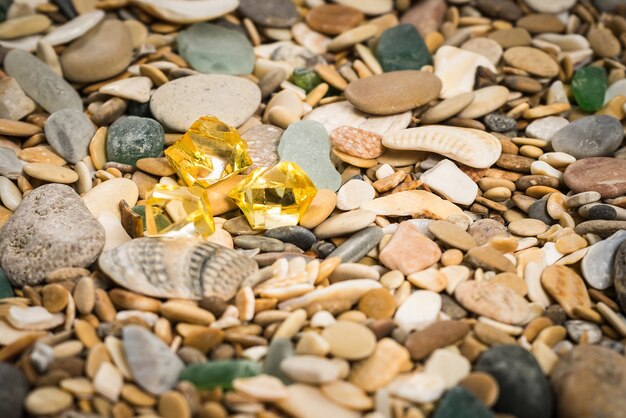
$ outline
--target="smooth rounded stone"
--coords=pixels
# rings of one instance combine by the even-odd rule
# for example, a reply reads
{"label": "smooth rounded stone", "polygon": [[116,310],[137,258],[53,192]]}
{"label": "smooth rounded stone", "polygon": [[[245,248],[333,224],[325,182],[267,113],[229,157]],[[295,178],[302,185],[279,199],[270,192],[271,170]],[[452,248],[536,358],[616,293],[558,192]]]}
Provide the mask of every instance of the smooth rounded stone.
{"label": "smooth rounded stone", "polygon": [[399,270],[406,275],[423,270],[435,264],[441,257],[441,251],[438,245],[420,232],[418,227],[410,222],[402,222],[394,233],[391,238],[379,254],[380,262],[391,270]]}
{"label": "smooth rounded stone", "polygon": [[270,0],[261,2],[254,0],[240,0],[238,9],[244,16],[249,18],[259,25],[282,28],[286,28],[291,26],[298,21],[300,16],[294,4],[289,0]]}
{"label": "smooth rounded stone", "polygon": [[413,402],[422,403],[432,402],[438,400],[446,389],[446,383],[443,377],[436,374],[427,372],[416,372],[408,375],[404,374],[399,376],[390,383],[387,388],[390,394]]}
{"label": "smooth rounded stone", "polygon": [[188,24],[198,22],[211,20],[225,15],[235,10],[239,6],[239,1],[235,0],[197,0],[191,2],[187,0],[133,0],[132,3],[151,15],[168,22],[179,24]]}
{"label": "smooth rounded stone", "polygon": [[345,91],[346,97],[350,103],[358,109],[364,112],[377,115],[392,115],[410,110],[425,104],[436,98],[441,90],[441,83],[437,77],[430,73],[412,70],[395,71],[359,79],[350,83]]}
{"label": "smooth rounded stone", "polygon": [[332,217],[323,222],[314,229],[314,233],[318,239],[325,239],[345,235],[359,231],[372,224],[376,218],[376,214],[370,211],[358,209],[353,211],[343,213]]}
{"label": "smooth rounded stone", "polygon": [[626,164],[620,159],[605,157],[592,157],[578,160],[567,167],[564,173],[564,182],[574,193],[580,193],[590,191],[594,191],[599,193],[603,199],[617,197],[626,193]]}
{"label": "smooth rounded stone", "polygon": [[[617,218],[618,214],[617,209],[622,209],[618,207],[614,207],[609,205],[597,204],[589,208],[586,214],[586,218],[593,220],[612,220]],[[583,210],[582,207],[579,212]]]}
{"label": "smooth rounded stone", "polygon": [[572,351],[564,355],[553,370],[551,376],[552,388],[555,394],[557,415],[558,418],[591,417],[620,418],[626,406],[626,396],[624,383],[626,379],[626,361],[623,356],[609,349],[588,344],[575,346]]}
{"label": "smooth rounded stone", "polygon": [[337,190],[341,184],[341,176],[336,170],[330,159],[329,153],[331,145],[328,134],[323,126],[319,122],[311,121],[301,121],[290,125],[281,138],[278,149],[278,151],[281,161],[292,161],[299,165],[307,174],[318,189],[325,188],[323,189]]}
{"label": "smooth rounded stone", "polygon": [[412,332],[403,343],[409,351],[413,360],[419,361],[424,359],[437,349],[446,347],[454,344],[463,338],[469,331],[469,327],[466,323],[459,321],[438,321],[421,330]]}
{"label": "smooth rounded stone", "polygon": [[392,0],[335,0],[336,3],[343,5],[352,7],[357,9],[367,15],[379,15],[390,12],[393,8],[393,4]]}
{"label": "smooth rounded stone", "polygon": [[271,167],[277,164],[280,160],[278,153],[278,145],[284,130],[273,125],[265,124],[252,127],[241,135],[248,145],[248,153],[251,158],[253,163],[250,169],[255,169],[261,167]]}
{"label": "smooth rounded stone", "polygon": [[370,356],[374,351],[376,344],[376,338],[373,332],[365,326],[351,321],[343,321],[341,320],[336,322],[322,331],[321,335],[328,343],[330,347],[330,352],[333,356],[349,360],[359,360]]}
{"label": "smooth rounded stone", "polygon": [[266,237],[250,235],[243,235],[241,236],[234,237],[234,241],[235,245],[239,248],[249,249],[253,249],[258,248],[262,252],[282,252],[285,247],[284,243],[278,239]]}
{"label": "smooth rounded stone", "polygon": [[322,124],[330,134],[336,129],[342,126],[349,126],[382,135],[400,130],[406,128],[411,122],[412,112],[408,111],[394,115],[386,116],[372,116],[358,110],[349,101],[341,101],[317,107],[312,111],[305,115],[304,120],[313,120]]}
{"label": "smooth rounded stone", "polygon": [[31,15],[16,17],[0,23],[0,39],[13,39],[36,34],[44,31],[51,26],[51,21],[47,16],[40,14]]}
{"label": "smooth rounded stone", "polygon": [[56,415],[71,407],[73,403],[73,398],[69,393],[54,386],[44,386],[36,389],[28,394],[24,401],[24,407],[28,413],[37,416],[46,415]]}
{"label": "smooth rounded stone", "polygon": [[[226,74],[250,74],[253,70],[255,58],[252,45],[244,35],[237,31],[213,24],[207,23],[197,23],[178,33],[177,44],[180,55],[196,70],[203,73]],[[255,2],[255,4],[268,4],[272,2]]]}
{"label": "smooth rounded stone", "polygon": [[428,229],[435,237],[437,239],[441,241],[449,247],[457,248],[463,251],[466,251],[477,246],[476,242],[471,235],[455,224],[445,221],[433,221],[428,224]]}
{"label": "smooth rounded stone", "polygon": [[621,243],[616,252],[614,257],[613,264],[614,286],[617,294],[617,298],[623,310],[626,305],[626,243]]}
{"label": "smooth rounded stone", "polygon": [[508,99],[509,93],[508,88],[501,86],[490,86],[474,91],[474,100],[463,110],[457,116],[461,118],[475,119],[481,117],[498,109],[505,104]]}
{"label": "smooth rounded stone", "polygon": [[459,284],[456,289],[454,295],[457,301],[465,308],[477,314],[505,323],[515,325],[521,325],[526,323],[531,317],[532,313],[530,305],[524,298],[520,296],[513,290],[505,286],[495,283],[487,281],[478,282],[473,280]]}
{"label": "smooth rounded stone", "polygon": [[489,418],[493,416],[490,410],[486,408],[484,404],[470,391],[462,387],[458,386],[448,390],[443,398],[438,404],[432,415],[432,418]]}
{"label": "smooth rounded stone", "polygon": [[613,234],[621,230],[626,229],[626,221],[620,221],[612,220],[614,221],[600,220],[592,220],[588,221],[582,222],[576,225],[575,232],[579,235],[583,236],[586,234],[593,234],[597,235],[601,238],[607,238]]}
{"label": "smooth rounded stone", "polygon": [[21,418],[23,415],[23,402],[29,390],[29,384],[24,375],[19,369],[5,362],[0,362],[0,399],[3,409],[3,416],[6,418]]}
{"label": "smooth rounded stone", "polygon": [[50,184],[39,187],[28,194],[13,215],[0,231],[0,262],[9,279],[16,286],[41,284],[47,274],[63,267],[87,267],[97,259],[104,245],[105,236],[103,228],[89,212],[79,197],[69,186]]}
{"label": "smooth rounded stone", "polygon": [[548,116],[548,117],[537,119],[531,122],[526,128],[526,133],[529,137],[550,141],[555,134],[570,123],[567,119],[559,116]]}
{"label": "smooth rounded stone", "polygon": [[89,118],[83,112],[76,109],[68,108],[57,111],[52,114],[46,121],[44,129],[48,143],[52,146],[54,150],[68,162],[75,164],[84,158],[88,155],[88,147],[96,131],[95,127]]}
{"label": "smooth rounded stone", "polygon": [[473,129],[439,125],[432,125],[407,129],[383,136],[383,145],[391,149],[423,151],[431,152],[443,155],[453,160],[475,168],[488,168],[497,161],[500,156],[502,149],[500,141],[486,132]]}
{"label": "smooth rounded stone", "polygon": [[4,176],[10,179],[14,180],[22,174],[24,165],[23,161],[19,160],[16,156],[15,152],[10,148],[0,147],[0,175]]}
{"label": "smooth rounded stone", "polygon": [[513,47],[506,50],[503,55],[504,60],[507,64],[537,76],[551,78],[558,75],[559,69],[557,62],[548,54],[538,49],[530,47],[521,46],[517,47]]}
{"label": "smooth rounded stone", "polygon": [[319,189],[313,200],[300,220],[299,224],[308,229],[313,229],[321,224],[334,211],[337,199],[334,191],[327,189]]}
{"label": "smooth rounded stone", "polygon": [[551,225],[555,223],[555,221],[550,215],[548,211],[548,198],[544,197],[533,202],[528,209],[528,216],[534,220],[540,221],[546,225]]}
{"label": "smooth rounded stone", "polygon": [[588,39],[590,46],[596,55],[605,58],[609,58],[618,55],[621,51],[621,45],[618,39],[613,34],[611,30],[606,28],[598,28],[591,30],[588,34]]}
{"label": "smooth rounded stone", "polygon": [[202,116],[212,115],[229,125],[239,127],[253,115],[261,101],[261,92],[256,84],[244,78],[225,75],[213,74],[209,75],[194,75],[181,78],[171,81],[158,88],[151,97],[150,108],[156,119],[169,129],[179,132],[186,132],[194,122]]}
{"label": "smooth rounded stone", "polygon": [[520,172],[527,173],[531,172],[531,164],[536,161],[532,158],[531,158],[520,155],[508,154],[503,153],[499,158],[496,163],[497,166],[508,170]]}
{"label": "smooth rounded stone", "polygon": [[394,316],[395,323],[403,330],[407,332],[417,329],[417,330],[425,328],[435,322],[441,310],[442,302],[441,296],[435,292],[427,290],[417,290],[410,295],[398,308]]}
{"label": "smooth rounded stone", "polygon": [[511,414],[520,418],[551,418],[553,411],[553,398],[549,384],[533,355],[518,345],[497,345],[482,353],[475,366],[475,370],[485,372],[493,376],[497,381],[500,388],[500,395],[493,409],[498,412]]}
{"label": "smooth rounded stone", "polygon": [[526,29],[517,27],[517,28],[504,29],[500,29],[493,32],[489,34],[489,38],[497,42],[504,48],[508,48],[516,46],[526,46],[530,45],[531,41],[531,37],[529,33]]}
{"label": "smooth rounded stone", "polygon": [[29,53],[16,49],[12,49],[4,58],[4,68],[7,73],[16,80],[27,95],[51,114],[61,109],[70,108],[82,111],[82,100],[74,88],[61,77],[54,72],[50,67]]}
{"label": "smooth rounded stone", "polygon": [[24,166],[24,172],[30,177],[48,182],[51,182],[65,184],[70,184],[75,183],[78,179],[78,174],[74,171],[68,168],[59,166],[54,164],[44,163],[30,163]]}
{"label": "smooth rounded stone", "polygon": [[92,214],[97,218],[103,212],[108,212],[112,213],[120,218],[119,205],[120,200],[125,200],[131,208],[137,203],[139,191],[136,183],[129,179],[123,178],[115,178],[104,182],[91,189],[82,196],[82,200]]}
{"label": "smooth rounded stone", "polygon": [[518,5],[513,0],[478,0],[476,5],[479,10],[490,17],[499,18],[511,21],[515,21],[521,17],[522,11]]}
{"label": "smooth rounded stone", "polygon": [[530,219],[521,219],[513,221],[508,226],[509,231],[514,234],[525,237],[529,237],[536,236],[546,231],[548,227],[545,223],[540,220],[536,219]]}
{"label": "smooth rounded stone", "polygon": [[469,234],[473,237],[478,246],[486,245],[494,236],[502,236],[506,237],[509,236],[508,230],[503,224],[492,219],[486,218],[488,219],[481,219],[472,223],[468,230]]}
{"label": "smooth rounded stone", "polygon": [[447,11],[447,5],[445,1],[441,0],[424,0],[416,3],[407,11],[401,16],[400,22],[412,24],[417,30],[422,37],[424,37],[438,30],[440,26],[443,22]]}
{"label": "smooth rounded stone", "polygon": [[167,345],[159,338],[141,326],[133,325],[124,326],[122,331],[124,352],[129,369],[135,382],[143,389],[155,395],[161,394],[173,388],[177,381],[179,375],[184,367],[183,363],[177,355],[171,351]]}
{"label": "smooth rounded stone", "polygon": [[352,7],[338,4],[321,4],[310,9],[306,16],[306,22],[313,30],[329,35],[338,35],[356,26],[364,20],[364,16],[362,12]]}
{"label": "smooth rounded stone", "polygon": [[115,81],[102,86],[99,90],[102,93],[113,96],[118,97],[140,103],[145,103],[149,101],[152,82],[149,77],[140,76],[138,77],[132,77]]}
{"label": "smooth rounded stone", "polygon": [[374,199],[376,192],[370,183],[361,180],[353,179],[345,183],[337,192],[337,208],[341,210],[351,210],[360,208],[361,204]]}
{"label": "smooth rounded stone", "polygon": [[341,369],[339,365],[331,360],[321,357],[310,355],[294,355],[284,359],[280,365],[281,370],[291,379],[297,382],[313,384],[329,383],[338,379],[341,373]]}
{"label": "smooth rounded stone", "polygon": [[381,34],[375,49],[375,55],[385,72],[404,70],[419,70],[425,65],[432,65],[432,58],[424,41],[414,26],[410,24],[400,24],[387,29]]}
{"label": "smooth rounded stone", "polygon": [[114,76],[125,70],[132,60],[132,47],[130,31],[124,23],[118,20],[111,19],[103,22],[69,45],[60,56],[60,60],[63,70],[64,77],[72,81],[88,83],[103,80]]}
{"label": "smooth rounded stone", "polygon": [[313,418],[320,416],[338,418],[358,418],[363,414],[343,406],[328,397],[319,389],[310,385],[298,384],[288,385],[286,389],[288,393],[287,397],[275,403],[279,408],[284,411],[290,416],[296,418]]}
{"label": "smooth rounded stone", "polygon": [[484,37],[477,37],[468,40],[461,45],[461,49],[467,51],[472,52],[485,57],[494,65],[497,65],[503,53],[503,49],[497,41]]}
{"label": "smooth rounded stone", "polygon": [[581,269],[586,282],[593,288],[602,290],[610,287],[613,283],[614,278],[613,265],[616,253],[621,244],[626,241],[626,230],[620,230],[607,238],[592,245],[583,259],[581,263]]}
{"label": "smooth rounded stone", "polygon": [[317,240],[315,235],[307,229],[296,225],[294,226],[284,226],[270,229],[265,232],[265,236],[279,240],[285,243],[289,243],[295,245],[303,250],[308,250]]}
{"label": "smooth rounded stone", "polygon": [[593,191],[583,192],[568,197],[566,201],[566,205],[570,208],[577,208],[586,204],[598,202],[601,198],[600,193]]}
{"label": "smooth rounded stone", "polygon": [[347,240],[340,245],[337,249],[327,256],[328,258],[333,257],[340,257],[343,263],[352,262],[356,262],[366,255],[369,251],[378,245],[383,235],[381,228],[376,226],[372,226],[363,229],[353,235]]}
{"label": "smooth rounded stone", "polygon": [[607,115],[593,115],[576,120],[558,131],[551,139],[551,143],[555,151],[564,152],[573,156],[578,159],[593,157],[608,156],[618,149],[623,140],[624,134],[622,126],[619,120]]}
{"label": "smooth rounded stone", "polygon": [[476,70],[480,67],[485,67],[494,73],[497,72],[495,67],[489,59],[482,55],[476,53],[451,46],[444,45],[437,49],[434,59],[435,75],[441,80],[442,86],[440,96],[445,99],[473,91],[475,80]]}
{"label": "smooth rounded stone", "polygon": [[162,152],[164,144],[164,131],[160,124],[153,119],[134,116],[127,116],[117,119],[109,128],[106,143],[106,152],[108,161],[112,161],[133,166],[136,164],[137,160],[144,158],[159,157]]}
{"label": "smooth rounded stone", "polygon": [[468,106],[474,99],[474,92],[469,92],[467,93],[463,93],[446,99],[426,111],[421,120],[422,124],[434,124],[445,120],[457,114]]}
{"label": "smooth rounded stone", "polygon": [[0,199],[5,207],[14,212],[22,201],[22,193],[20,190],[12,181],[5,177],[0,177]]}
{"label": "smooth rounded stone", "polygon": [[68,43],[82,36],[99,23],[104,18],[105,14],[103,10],[94,10],[87,13],[83,14],[52,30],[41,40],[52,46]]}
{"label": "smooth rounded stone", "polygon": [[529,14],[521,18],[516,22],[518,27],[526,28],[531,34],[544,33],[561,33],[565,28],[565,24],[555,15],[547,13],[538,13],[536,14]]}
{"label": "smooth rounded stone", "polygon": [[579,343],[583,335],[588,344],[597,344],[601,340],[603,335],[601,329],[598,325],[591,322],[580,320],[570,320],[565,322],[565,326],[567,330],[568,335],[574,342]]}
{"label": "smooth rounded stone", "polygon": [[538,12],[543,13],[557,14],[565,11],[569,9],[576,4],[576,0],[558,0],[547,3],[540,0],[525,0],[525,3],[534,10]]}
{"label": "smooth rounded stone", "polygon": [[560,183],[558,179],[549,176],[543,175],[526,175],[521,177],[516,181],[516,185],[518,189],[525,191],[529,188],[533,186],[544,186],[554,188],[558,188]]}
{"label": "smooth rounded stone", "polygon": [[6,77],[0,80],[0,119],[6,119],[18,121],[33,112],[36,107],[35,102],[26,95],[14,77]]}

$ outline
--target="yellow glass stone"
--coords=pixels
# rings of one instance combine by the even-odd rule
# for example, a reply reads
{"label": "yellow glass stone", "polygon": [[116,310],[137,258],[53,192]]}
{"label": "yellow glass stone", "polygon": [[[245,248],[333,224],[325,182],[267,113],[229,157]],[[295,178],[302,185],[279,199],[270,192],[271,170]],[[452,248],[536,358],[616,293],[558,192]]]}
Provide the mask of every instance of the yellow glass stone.
{"label": "yellow glass stone", "polygon": [[[213,234],[215,230],[214,222],[211,211],[208,194],[205,188],[197,186],[188,187],[162,184],[157,184],[148,194],[145,205],[146,221],[146,236],[170,236],[174,237],[187,236],[201,236],[205,238]],[[160,214],[166,215],[173,223],[162,229],[158,230],[156,217]]]}
{"label": "yellow glass stone", "polygon": [[166,157],[181,179],[189,186],[197,185],[207,187],[234,174],[240,172],[253,163],[247,152],[247,143],[241,137],[236,129],[222,122],[214,116],[204,116],[196,121],[181,139],[165,150]]}
{"label": "yellow glass stone", "polygon": [[308,175],[296,164],[292,162],[282,162],[271,168],[262,167],[251,173],[232,189],[229,195],[243,212],[253,229],[267,229],[282,226],[296,225],[316,194],[317,190]]}

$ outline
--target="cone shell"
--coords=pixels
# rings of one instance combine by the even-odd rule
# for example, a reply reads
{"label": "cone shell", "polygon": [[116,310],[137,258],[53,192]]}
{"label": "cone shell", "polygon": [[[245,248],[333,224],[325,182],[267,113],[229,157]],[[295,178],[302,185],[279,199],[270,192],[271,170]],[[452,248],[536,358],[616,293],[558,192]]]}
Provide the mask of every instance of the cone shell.
{"label": "cone shell", "polygon": [[251,259],[235,251],[213,243],[191,238],[138,238],[130,241],[102,255],[99,260],[100,269],[119,285],[138,293],[159,298],[179,298],[199,300],[203,297],[215,295],[227,300],[233,297],[244,279],[258,270],[257,264]]}
{"label": "cone shell", "polygon": [[388,134],[383,137],[383,145],[392,149],[427,151],[443,155],[456,161],[475,168],[488,168],[494,164],[500,156],[502,148],[498,139],[489,133],[474,129],[435,125],[407,129]]}

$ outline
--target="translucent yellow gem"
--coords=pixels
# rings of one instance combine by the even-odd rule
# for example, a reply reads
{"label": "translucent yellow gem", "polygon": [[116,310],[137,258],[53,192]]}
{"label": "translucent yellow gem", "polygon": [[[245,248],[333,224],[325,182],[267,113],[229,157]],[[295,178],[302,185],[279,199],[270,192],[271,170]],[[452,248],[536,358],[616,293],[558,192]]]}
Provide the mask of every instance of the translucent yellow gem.
{"label": "translucent yellow gem", "polygon": [[308,207],[317,192],[313,183],[304,171],[296,164],[292,162],[282,162],[271,168],[262,167],[254,171],[241,181],[229,194],[243,212],[253,229],[267,229],[281,226],[296,225]]}
{"label": "translucent yellow gem", "polygon": [[[157,184],[148,194],[145,205],[146,219],[146,236],[201,236],[205,238],[213,234],[215,228],[208,196],[206,189],[197,186],[185,187],[161,184]],[[160,230],[158,229],[156,217],[160,214],[165,214],[173,223]]]}
{"label": "translucent yellow gem", "polygon": [[204,116],[196,121],[181,139],[165,150],[166,157],[179,176],[189,186],[198,185],[206,187],[243,170],[253,163],[247,152],[247,144],[240,136],[236,129],[225,124],[213,116]]}

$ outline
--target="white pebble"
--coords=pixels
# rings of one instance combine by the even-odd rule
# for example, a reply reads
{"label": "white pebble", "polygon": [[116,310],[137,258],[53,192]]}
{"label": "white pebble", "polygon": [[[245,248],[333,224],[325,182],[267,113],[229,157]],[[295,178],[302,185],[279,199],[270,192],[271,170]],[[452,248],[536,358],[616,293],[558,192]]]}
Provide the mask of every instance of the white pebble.
{"label": "white pebble", "polygon": [[563,179],[563,173],[555,168],[551,166],[546,162],[542,161],[534,161],[531,165],[530,169],[533,175],[545,175],[556,178],[560,181],[564,180]]}
{"label": "white pebble", "polygon": [[20,204],[22,200],[22,194],[19,189],[11,180],[4,176],[0,176],[0,199],[5,206],[12,211],[15,211]]}
{"label": "white pebble", "polygon": [[373,200],[375,196],[375,191],[373,187],[365,181],[353,179],[345,183],[337,192],[337,208],[346,211],[360,208],[363,203]]}
{"label": "white pebble", "polygon": [[375,174],[377,179],[379,180],[390,176],[394,174],[394,169],[388,164],[383,164],[377,169]]}

